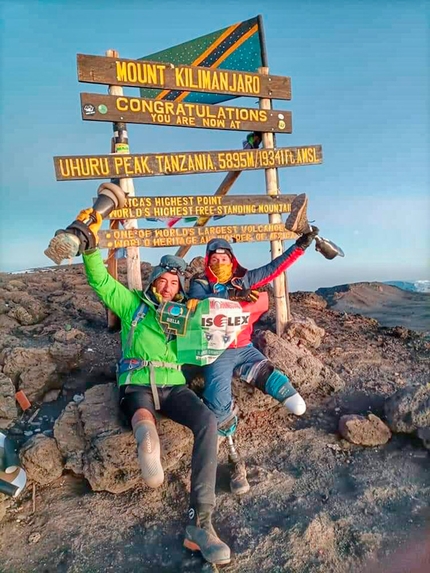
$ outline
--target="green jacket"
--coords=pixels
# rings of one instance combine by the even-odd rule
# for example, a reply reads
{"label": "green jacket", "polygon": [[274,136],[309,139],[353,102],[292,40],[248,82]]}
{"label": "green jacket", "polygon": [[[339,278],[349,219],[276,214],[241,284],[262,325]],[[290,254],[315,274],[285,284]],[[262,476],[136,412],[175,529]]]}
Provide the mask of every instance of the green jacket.
{"label": "green jacket", "polygon": [[[156,317],[156,308],[154,304],[142,291],[131,291],[108,274],[99,250],[98,249],[83,255],[84,266],[89,284],[105,305],[113,311],[121,320],[122,327],[121,334],[121,341],[123,352],[123,358],[133,358],[143,360],[177,363],[177,357],[176,338],[168,340]],[[181,371],[160,367],[155,369],[156,382],[158,386],[168,385],[168,386],[185,384],[185,379]],[[119,386],[129,383],[139,385],[150,385],[149,368],[145,367],[141,369],[132,371],[131,374],[123,373],[119,378],[118,382]],[[145,317],[138,322],[129,348],[127,351],[127,340],[133,317],[143,300],[148,307]]]}

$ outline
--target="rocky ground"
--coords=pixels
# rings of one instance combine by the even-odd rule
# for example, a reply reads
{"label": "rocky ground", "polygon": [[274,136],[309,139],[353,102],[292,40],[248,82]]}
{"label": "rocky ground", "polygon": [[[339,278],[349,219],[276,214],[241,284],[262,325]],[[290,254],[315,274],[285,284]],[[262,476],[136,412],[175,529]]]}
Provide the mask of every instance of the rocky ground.
{"label": "rocky ground", "polygon": [[[247,463],[252,490],[240,499],[229,494],[226,448],[221,446],[215,523],[222,538],[232,547],[233,561],[222,571],[240,573],[269,572],[314,573],[370,571],[369,558],[386,559],[376,570],[390,572],[401,562],[392,552],[420,542],[428,530],[430,493],[429,448],[430,411],[429,342],[424,334],[404,327],[399,317],[389,326],[383,326],[375,319],[336,309],[333,293],[296,293],[291,296],[293,319],[280,339],[273,332],[273,308],[259,321],[254,342],[282,369],[287,372],[306,399],[309,409],[300,420],[288,415],[273,401],[236,380],[233,387],[242,412],[237,443]],[[28,274],[0,276],[0,425],[16,442],[30,481],[25,491],[15,500],[0,495],[0,572],[5,573],[188,572],[213,570],[182,547],[189,483],[191,437],[188,431],[164,419],[159,423],[167,481],[157,490],[149,490],[140,480],[131,433],[117,416],[114,364],[119,355],[118,333],[106,331],[106,311],[86,284],[81,265]],[[385,313],[398,313],[398,293],[382,293],[374,284]],[[15,401],[15,392],[22,389],[33,405],[23,413]],[[363,299],[370,309],[369,288],[354,289],[354,304]],[[411,300],[419,316],[427,310],[429,297]],[[189,371],[197,392],[201,383],[198,373]],[[144,278],[150,266],[143,265]]]}

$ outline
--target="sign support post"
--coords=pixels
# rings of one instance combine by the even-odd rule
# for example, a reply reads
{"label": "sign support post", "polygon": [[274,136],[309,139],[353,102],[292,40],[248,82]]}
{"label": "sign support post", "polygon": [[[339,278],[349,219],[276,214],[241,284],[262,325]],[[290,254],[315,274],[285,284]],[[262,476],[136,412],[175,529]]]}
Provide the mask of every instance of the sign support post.
{"label": "sign support post", "polygon": [[[284,273],[273,280],[274,292],[276,320],[276,332],[279,336],[283,333],[285,326],[289,319],[287,308],[287,300],[288,294],[286,290],[285,279]],[[266,191],[268,195],[279,195],[277,171],[276,168],[265,169]],[[283,252],[282,240],[271,241],[271,254],[272,260],[279,256]],[[265,149],[274,149],[274,138],[273,133],[263,133],[262,138],[263,144]],[[262,98],[259,101],[260,109],[271,110],[271,99]],[[269,217],[269,223],[273,224],[278,223],[282,223],[282,217],[278,214],[271,214]],[[269,71],[268,67],[263,67],[258,70],[260,74],[268,75]]]}
{"label": "sign support post", "polygon": [[[127,276],[128,288],[131,290],[142,290],[142,284],[139,249],[136,247],[127,247]],[[129,154],[128,134],[125,123],[113,123],[114,137],[114,153]],[[128,198],[135,196],[133,180],[130,178],[124,178],[114,182],[119,184],[119,185]],[[109,95],[123,95],[123,89],[121,86],[109,85]],[[124,229],[138,229],[137,221],[135,220],[127,220],[122,222]],[[118,58],[120,54],[115,50],[106,50],[106,57]]]}

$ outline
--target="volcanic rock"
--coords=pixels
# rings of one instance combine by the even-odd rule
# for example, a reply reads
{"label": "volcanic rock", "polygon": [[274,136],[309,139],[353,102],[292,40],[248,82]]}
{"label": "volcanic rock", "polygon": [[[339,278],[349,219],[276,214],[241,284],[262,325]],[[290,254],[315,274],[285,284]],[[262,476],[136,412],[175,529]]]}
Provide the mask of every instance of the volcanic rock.
{"label": "volcanic rock", "polygon": [[62,475],[63,469],[63,460],[55,440],[42,434],[31,437],[22,447],[20,453],[21,464],[26,471],[28,479],[42,485],[48,484],[56,480]]}
{"label": "volcanic rock", "polygon": [[7,428],[18,415],[15,398],[15,388],[10,378],[3,373],[0,373],[0,428]]}
{"label": "volcanic rock", "polygon": [[341,417],[339,421],[339,433],[347,440],[352,443],[365,446],[373,446],[382,445],[388,442],[391,437],[391,432],[387,425],[379,418],[372,414],[370,414],[366,417],[359,415],[346,415]]}
{"label": "volcanic rock", "polygon": [[400,389],[386,400],[385,405],[385,413],[388,424],[393,432],[413,433],[420,428],[430,428],[430,383],[422,386],[409,386]]}
{"label": "volcanic rock", "polygon": [[303,346],[298,346],[280,338],[270,331],[260,331],[255,338],[255,342],[266,357],[273,363],[275,367],[287,374],[294,386],[305,396],[313,393],[317,388],[321,388],[327,392],[327,389],[338,391],[344,388],[344,382],[332,369],[326,366],[307,349]]}

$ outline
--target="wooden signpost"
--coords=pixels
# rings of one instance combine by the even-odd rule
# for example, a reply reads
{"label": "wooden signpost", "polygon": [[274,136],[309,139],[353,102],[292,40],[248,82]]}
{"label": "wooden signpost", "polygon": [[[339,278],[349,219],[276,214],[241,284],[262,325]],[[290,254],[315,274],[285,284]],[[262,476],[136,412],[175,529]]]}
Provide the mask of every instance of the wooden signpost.
{"label": "wooden signpost", "polygon": [[131,197],[127,199],[124,207],[111,212],[108,218],[112,219],[159,218],[193,217],[191,216],[206,217],[236,215],[256,215],[280,213],[289,213],[291,209],[291,202],[297,195],[279,195],[275,196],[259,195],[213,196],[191,196],[185,196]]}
{"label": "wooden signpost", "polygon": [[[81,111],[83,120],[112,122],[114,127],[114,143],[111,155],[63,156],[54,157],[56,177],[58,181],[109,179],[119,182],[127,196],[126,205],[110,214],[110,229],[99,233],[99,247],[109,249],[109,271],[116,277],[116,263],[111,262],[116,249],[125,248],[133,260],[127,265],[129,288],[140,288],[138,247],[180,247],[176,254],[183,257],[192,246],[204,245],[213,238],[224,238],[232,243],[262,241],[270,241],[272,259],[282,253],[282,240],[296,238],[295,234],[285,230],[280,214],[290,212],[294,195],[280,195],[277,168],[322,164],[322,145],[275,147],[274,133],[292,133],[292,115],[290,111],[272,109],[272,99],[291,100],[291,78],[269,74],[261,15],[256,25],[218,53],[217,40],[193,60],[195,65],[176,65],[164,62],[120,58],[116,51],[108,51],[106,57],[77,54],[78,78],[80,82],[110,85],[109,94],[81,93]],[[248,140],[250,148],[232,150],[130,154],[126,123],[254,132],[264,144],[259,150],[254,137]],[[132,178],[187,174],[213,173],[229,172],[213,195],[135,197]],[[258,29],[261,68],[256,72],[228,70],[217,67]],[[266,195],[241,195],[230,197],[225,196],[242,171],[265,169]],[[286,277],[282,275],[274,280],[277,334],[281,334],[289,317]],[[137,229],[137,220],[144,218],[180,218],[199,217],[194,226],[154,229]],[[269,224],[205,225],[213,217],[262,215],[269,215]],[[259,98],[259,108],[213,105],[220,96]],[[146,96],[152,90],[161,90],[154,99],[124,95],[121,86],[141,88]],[[233,67],[242,65],[242,55]]]}
{"label": "wooden signpost", "polygon": [[298,238],[296,234],[286,230],[283,224],[261,224],[227,225],[200,227],[167,228],[151,229],[137,229],[129,230],[123,229],[104,231],[99,231],[99,247],[104,248],[149,247],[200,246],[215,238],[223,238],[233,243],[293,239]]}
{"label": "wooden signpost", "polygon": [[95,121],[120,121],[130,123],[226,130],[253,131],[261,131],[285,133],[292,133],[292,115],[290,111],[280,110],[275,111],[243,107],[214,105],[191,103],[178,103],[169,101],[135,97],[117,96],[89,93],[80,93],[82,120]]}
{"label": "wooden signpost", "polygon": [[113,60],[107,57],[77,54],[78,78],[80,82],[134,87],[157,88],[182,91],[205,93],[224,94],[240,97],[244,96],[269,98],[287,100],[291,100],[291,82],[289,77],[275,76],[262,76],[261,74],[238,71],[222,70],[196,66],[176,66],[166,63],[117,58]]}
{"label": "wooden signpost", "polygon": [[205,173],[213,173],[227,171],[294,167],[306,165],[320,164],[322,160],[322,149],[320,145],[271,149],[231,150],[224,151],[169,153],[135,154],[125,155],[73,156],[62,156],[54,157],[56,176],[58,181],[73,180],[139,177],[148,177],[160,175],[171,175]]}

